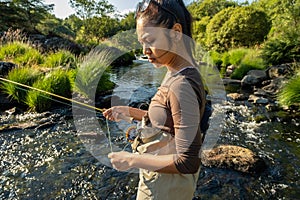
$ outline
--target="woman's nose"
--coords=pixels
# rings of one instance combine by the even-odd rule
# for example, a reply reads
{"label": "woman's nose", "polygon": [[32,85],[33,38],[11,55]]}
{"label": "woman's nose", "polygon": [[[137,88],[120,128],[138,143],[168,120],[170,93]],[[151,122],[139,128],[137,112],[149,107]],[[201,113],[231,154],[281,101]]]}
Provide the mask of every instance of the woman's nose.
{"label": "woman's nose", "polygon": [[150,45],[144,44],[143,47],[143,54],[148,55],[146,54],[151,54],[151,50],[149,46]]}

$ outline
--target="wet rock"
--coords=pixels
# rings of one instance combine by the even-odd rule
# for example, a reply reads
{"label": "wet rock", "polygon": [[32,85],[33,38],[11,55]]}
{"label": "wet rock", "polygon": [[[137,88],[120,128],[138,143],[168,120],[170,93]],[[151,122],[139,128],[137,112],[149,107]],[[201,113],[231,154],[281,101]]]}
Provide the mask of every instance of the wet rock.
{"label": "wet rock", "polygon": [[251,70],[246,74],[249,75],[254,76],[256,78],[261,81],[265,80],[267,79],[267,75],[265,70]]}
{"label": "wet rock", "polygon": [[284,77],[289,74],[292,70],[291,69],[291,64],[281,64],[283,65],[272,66],[266,70],[266,72],[269,78],[271,79],[280,77]]}
{"label": "wet rock", "polygon": [[227,67],[226,70],[226,76],[229,77],[230,77],[236,68],[236,66],[232,65],[231,65]]}
{"label": "wet rock", "polygon": [[260,89],[262,89],[267,93],[270,95],[272,95],[277,94],[284,83],[285,83],[286,79],[287,78],[280,77],[279,78],[275,78],[269,81],[268,80],[268,84],[264,84],[266,85]]}
{"label": "wet rock", "polygon": [[10,71],[17,66],[13,63],[9,62],[0,62],[0,77],[2,76],[6,76],[9,72]]}
{"label": "wet rock", "polygon": [[235,170],[246,173],[258,173],[262,171],[266,168],[266,166],[265,162],[252,151],[246,148],[240,147],[241,146],[225,145],[221,145],[219,146],[209,150],[203,150],[201,158],[202,162],[203,165],[209,167],[214,167],[230,169]]}
{"label": "wet rock", "polygon": [[249,99],[247,98],[249,97],[245,94],[235,93],[229,93],[231,94],[227,94],[227,96],[230,100],[237,101],[241,101]]}
{"label": "wet rock", "polygon": [[242,79],[241,84],[243,87],[247,86],[251,86],[261,84],[262,82],[262,81],[266,80],[267,76],[265,71],[261,70],[252,70],[248,72],[246,76]]}
{"label": "wet rock", "polygon": [[268,95],[266,91],[260,88],[258,88],[258,90],[257,88],[253,94],[257,96],[260,96],[267,97]]}
{"label": "wet rock", "polygon": [[256,95],[250,95],[248,100],[249,102],[253,102],[255,104],[268,104],[269,102],[269,100],[267,98],[255,96]]}
{"label": "wet rock", "polygon": [[222,80],[224,85],[228,85],[235,84],[240,85],[241,83],[241,81],[236,79],[225,78],[223,79]]}

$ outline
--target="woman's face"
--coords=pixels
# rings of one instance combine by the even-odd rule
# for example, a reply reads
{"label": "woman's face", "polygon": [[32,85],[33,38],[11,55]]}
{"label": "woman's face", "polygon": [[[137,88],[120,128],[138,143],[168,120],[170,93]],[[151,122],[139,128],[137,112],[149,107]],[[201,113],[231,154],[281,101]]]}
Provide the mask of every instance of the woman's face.
{"label": "woman's face", "polygon": [[150,63],[154,64],[155,67],[168,66],[172,60],[173,59],[174,59],[176,55],[172,52],[169,50],[172,49],[173,45],[169,43],[170,39],[167,36],[166,29],[158,27],[151,27],[149,23],[148,25],[143,18],[137,20],[137,31],[138,39],[141,44],[143,47],[143,53],[147,56]]}

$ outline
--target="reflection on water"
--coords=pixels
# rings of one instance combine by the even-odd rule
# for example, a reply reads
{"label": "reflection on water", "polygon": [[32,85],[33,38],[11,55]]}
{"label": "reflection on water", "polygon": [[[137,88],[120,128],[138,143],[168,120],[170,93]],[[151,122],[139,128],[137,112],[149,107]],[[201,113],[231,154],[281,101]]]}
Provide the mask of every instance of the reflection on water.
{"label": "reflection on water", "polygon": [[[135,199],[138,175],[133,173],[118,172],[104,165],[87,151],[82,143],[70,117],[66,117],[65,113],[72,114],[67,108],[64,112],[53,113],[58,121],[51,126],[43,129],[13,130],[0,132],[0,199]],[[299,199],[300,193],[299,181],[300,177],[300,139],[299,118],[284,118],[276,117],[270,118],[266,117],[261,120],[257,120],[257,114],[268,115],[265,109],[246,104],[237,106],[229,103],[220,106],[226,111],[222,131],[217,141],[218,144],[230,144],[237,145],[251,149],[265,160],[268,167],[263,173],[251,175],[229,170],[203,167],[198,182],[196,194],[200,199],[221,199]],[[164,73],[148,65],[142,65],[133,67],[123,67],[115,70],[112,78],[118,85],[114,93],[123,99],[127,99],[127,103],[149,99],[154,93],[162,78]],[[122,147],[126,145],[123,135],[118,128],[115,123],[110,123],[113,141],[117,145]],[[12,121],[21,121],[20,117],[9,116],[3,113],[0,118],[0,126],[8,125]],[[99,117],[99,122],[105,133],[105,121]],[[211,124],[211,130],[215,130],[214,124]],[[32,117],[26,120],[33,121]]]}

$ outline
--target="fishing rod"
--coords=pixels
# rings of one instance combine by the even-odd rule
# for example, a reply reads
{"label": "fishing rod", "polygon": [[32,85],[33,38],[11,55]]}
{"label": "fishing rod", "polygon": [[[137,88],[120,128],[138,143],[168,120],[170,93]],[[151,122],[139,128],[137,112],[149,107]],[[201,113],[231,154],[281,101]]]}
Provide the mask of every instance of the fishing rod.
{"label": "fishing rod", "polygon": [[[23,87],[29,89],[35,90],[49,95],[52,96],[56,97],[60,99],[66,100],[70,102],[78,104],[82,106],[84,106],[90,109],[94,109],[99,112],[103,113],[106,109],[103,109],[92,106],[88,104],[77,101],[76,100],[67,98],[60,95],[55,94],[47,91],[43,90],[30,86],[7,79],[0,77],[0,80],[6,82],[14,84],[21,87],[18,87],[19,89],[24,90],[26,89],[20,88]],[[109,144],[111,152],[113,152],[111,137],[110,128],[109,129],[108,119],[106,119],[106,128],[107,126]],[[59,103],[65,104],[66,105],[70,105],[60,101],[56,100],[45,96],[46,95],[40,95],[46,98],[50,99]],[[131,120],[131,118],[126,116],[123,116],[124,120],[127,121]],[[84,108],[78,107],[82,109]],[[86,110],[88,109],[83,109]],[[92,110],[87,110],[90,111]]]}
{"label": "fishing rod", "polygon": [[[84,103],[77,101],[73,99],[67,98],[63,96],[59,95],[43,90],[30,86],[20,83],[7,79],[0,77],[0,80],[14,84],[19,86],[26,87],[24,88],[35,90],[40,92],[43,93],[68,101],[74,103],[87,107],[91,109],[95,109],[95,110],[100,112],[103,113],[106,109],[97,108],[97,107],[89,105],[89,104]],[[64,103],[59,101],[58,101],[60,103]]]}

